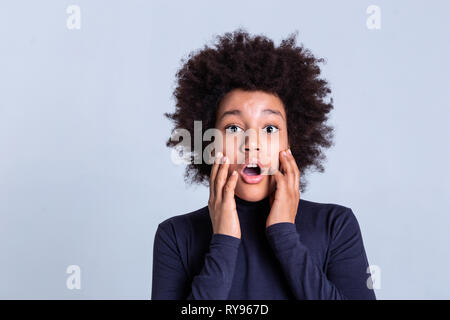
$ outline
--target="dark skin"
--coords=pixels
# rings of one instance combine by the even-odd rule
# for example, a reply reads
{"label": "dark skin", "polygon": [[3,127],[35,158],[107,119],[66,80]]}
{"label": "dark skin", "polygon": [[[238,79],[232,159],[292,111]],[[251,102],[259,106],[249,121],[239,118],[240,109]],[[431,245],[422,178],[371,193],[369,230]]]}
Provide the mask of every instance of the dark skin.
{"label": "dark skin", "polygon": [[[239,109],[240,112],[227,119],[217,123],[216,127],[220,129],[227,127],[231,124],[242,127],[246,130],[250,128],[257,130],[263,129],[272,124],[280,130],[278,145],[282,148],[274,153],[270,148],[266,148],[259,145],[259,141],[242,141],[242,146],[235,146],[233,152],[227,152],[232,155],[233,159],[218,153],[212,168],[210,176],[210,194],[208,205],[214,233],[219,233],[241,238],[241,231],[234,198],[235,193],[244,200],[258,201],[270,194],[270,212],[266,222],[266,227],[283,222],[295,223],[300,195],[299,186],[300,172],[295,160],[288,147],[286,116],[281,100],[270,94],[259,92],[245,92],[237,90],[219,107],[218,120],[226,111]],[[246,184],[239,174],[242,164],[236,164],[236,150],[243,150],[247,159],[252,151],[262,162],[268,163],[271,161],[279,164],[278,168],[270,168],[262,181],[256,184]],[[224,139],[234,139],[233,135],[228,135]],[[252,146],[258,146],[256,153],[253,152]],[[262,112],[268,108],[276,112]]]}
{"label": "dark skin", "polygon": [[281,151],[280,154],[281,169],[283,173],[278,170],[269,178],[274,179],[276,188],[270,195],[271,210],[266,222],[266,228],[276,223],[285,222],[295,223],[295,219],[297,212],[300,196],[299,186],[300,172],[295,160],[289,148],[287,151]]}
{"label": "dark skin", "polygon": [[[178,85],[173,93],[177,103],[175,112],[164,114],[175,123],[174,129],[179,130],[187,129],[191,136],[195,136],[194,121],[201,119],[208,129],[216,128],[224,132],[226,125],[234,124],[246,133],[249,128],[260,130],[268,130],[268,125],[277,125],[280,136],[280,145],[274,148],[277,152],[269,153],[261,149],[257,155],[262,159],[275,158],[274,166],[279,167],[278,151],[291,149],[301,172],[300,191],[306,190],[307,182],[303,175],[307,168],[316,168],[319,173],[325,171],[322,163],[324,159],[323,149],[333,146],[333,127],[327,124],[328,114],[333,108],[333,101],[328,99],[331,92],[328,82],[320,76],[319,64],[326,61],[316,57],[306,48],[296,43],[296,35],[292,35],[281,41],[279,47],[270,39],[261,35],[252,35],[240,28],[217,37],[217,41],[213,47],[207,46],[203,49],[191,54],[189,58],[177,72]],[[244,185],[240,176],[234,193],[241,198],[251,201],[258,201],[271,192],[268,179],[263,179],[262,183]],[[211,161],[202,162],[195,161],[186,166],[185,178],[191,183],[208,184],[211,172]],[[179,143],[177,139],[170,138],[165,144],[169,147],[177,148]],[[221,118],[224,109],[231,113],[236,109],[242,113]],[[233,171],[234,156],[227,152],[220,150],[231,159],[229,173]],[[273,109],[283,115],[260,113],[266,109]],[[258,109],[258,105],[255,101],[262,102],[266,105],[263,110]],[[256,151],[257,144],[248,146],[248,152]],[[291,133],[287,135],[286,120]],[[190,150],[195,147],[191,140]],[[206,148],[207,142],[203,140],[203,147]],[[240,150],[239,155],[243,155],[245,150]],[[236,89],[239,93],[229,94]],[[290,116],[286,119],[286,112]]]}

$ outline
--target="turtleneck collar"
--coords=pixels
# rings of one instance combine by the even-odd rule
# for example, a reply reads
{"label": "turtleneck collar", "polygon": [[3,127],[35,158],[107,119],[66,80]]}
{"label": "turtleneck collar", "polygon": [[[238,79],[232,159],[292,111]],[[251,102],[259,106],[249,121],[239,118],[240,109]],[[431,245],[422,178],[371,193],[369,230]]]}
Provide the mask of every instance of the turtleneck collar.
{"label": "turtleneck collar", "polygon": [[251,201],[243,199],[235,195],[236,206],[238,214],[241,220],[241,222],[246,221],[254,221],[254,219],[262,220],[266,219],[270,211],[270,197],[268,196],[260,200],[256,201]]}
{"label": "turtleneck collar", "polygon": [[243,199],[235,195],[236,206],[241,225],[241,228],[247,229],[250,226],[264,226],[267,218],[270,212],[270,197],[268,196],[260,200],[256,201],[251,201]]}
{"label": "turtleneck collar", "polygon": [[257,201],[251,201],[243,199],[236,195],[234,196],[235,198],[236,204],[237,206],[246,207],[260,207],[265,205],[269,205],[269,196]]}

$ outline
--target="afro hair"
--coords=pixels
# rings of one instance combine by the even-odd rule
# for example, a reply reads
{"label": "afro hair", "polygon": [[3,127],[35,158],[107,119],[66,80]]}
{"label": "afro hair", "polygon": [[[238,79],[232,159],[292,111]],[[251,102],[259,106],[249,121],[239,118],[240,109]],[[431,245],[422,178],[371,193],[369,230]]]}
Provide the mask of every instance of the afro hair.
{"label": "afro hair", "polygon": [[[203,49],[191,52],[187,60],[181,59],[182,65],[176,74],[176,87],[173,93],[176,103],[175,112],[163,114],[175,123],[172,133],[179,129],[186,129],[194,137],[194,121],[202,121],[202,135],[208,128],[214,128],[216,120],[216,112],[222,98],[230,91],[237,88],[248,91],[261,90],[275,95],[280,98],[284,105],[287,118],[288,137],[291,150],[301,173],[300,182],[300,191],[304,192],[308,183],[304,177],[304,172],[313,168],[320,172],[325,171],[322,162],[326,159],[321,148],[328,148],[334,144],[333,128],[325,123],[333,106],[333,99],[326,100],[331,91],[326,80],[319,78],[320,72],[319,63],[325,63],[323,58],[318,59],[308,49],[296,44],[297,31],[283,40],[277,48],[271,40],[263,35],[252,36],[244,29],[240,27],[233,32],[228,32],[221,36],[216,36],[217,42],[211,47],[205,45]],[[190,154],[184,177],[187,183],[200,183],[208,185],[212,165],[205,162],[195,163]],[[166,147],[174,147],[179,143],[170,138],[166,143]],[[211,142],[203,141],[202,151]]]}

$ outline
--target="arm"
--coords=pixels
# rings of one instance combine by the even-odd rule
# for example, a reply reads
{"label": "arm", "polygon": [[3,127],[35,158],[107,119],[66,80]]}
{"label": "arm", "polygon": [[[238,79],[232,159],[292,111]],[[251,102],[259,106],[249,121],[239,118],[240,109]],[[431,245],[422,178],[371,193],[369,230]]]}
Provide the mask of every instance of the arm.
{"label": "arm", "polygon": [[194,300],[209,299],[214,300],[227,299],[231,287],[238,250],[241,239],[223,234],[213,234],[210,243],[210,251],[205,257],[204,265],[200,273],[194,277],[190,289],[188,286],[188,276],[181,259],[172,228],[167,223],[166,227],[160,224],[156,232],[153,253],[153,269],[152,292],[152,299],[179,300]]}
{"label": "arm", "polygon": [[350,208],[342,216],[340,222],[336,222],[329,248],[329,261],[326,275],[321,267],[315,264],[306,246],[301,243],[295,224],[286,222],[271,225],[266,230],[266,234],[295,296],[298,299],[327,299],[331,300],[354,299],[376,299],[374,292],[366,286],[368,276],[366,272],[368,263],[358,222]]}

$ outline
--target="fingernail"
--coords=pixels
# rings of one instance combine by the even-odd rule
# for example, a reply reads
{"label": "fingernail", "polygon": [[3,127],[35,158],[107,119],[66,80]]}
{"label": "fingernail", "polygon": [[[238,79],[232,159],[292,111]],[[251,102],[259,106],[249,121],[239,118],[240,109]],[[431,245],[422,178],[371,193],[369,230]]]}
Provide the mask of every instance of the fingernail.
{"label": "fingernail", "polygon": [[290,155],[291,154],[292,155],[291,149],[289,147],[288,151]]}
{"label": "fingernail", "polygon": [[286,156],[286,152],[284,151],[282,151],[282,155],[285,156]]}
{"label": "fingernail", "polygon": [[232,173],[233,176],[237,174],[236,170],[235,169]]}
{"label": "fingernail", "polygon": [[222,153],[220,152],[217,153],[217,158],[221,158],[222,157]]}
{"label": "fingernail", "polygon": [[227,163],[228,159],[225,155],[223,158],[223,163]]}

